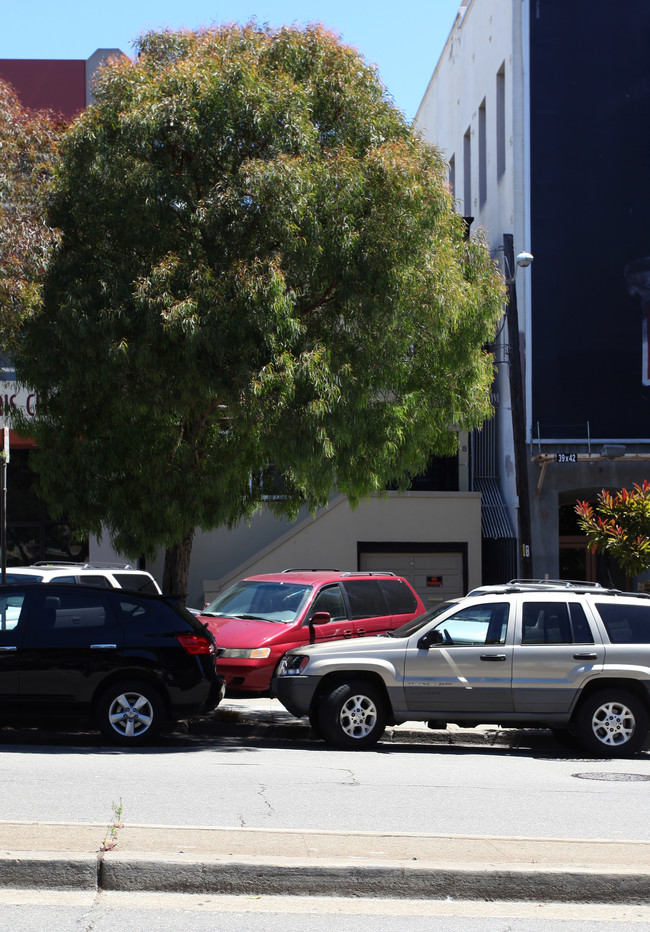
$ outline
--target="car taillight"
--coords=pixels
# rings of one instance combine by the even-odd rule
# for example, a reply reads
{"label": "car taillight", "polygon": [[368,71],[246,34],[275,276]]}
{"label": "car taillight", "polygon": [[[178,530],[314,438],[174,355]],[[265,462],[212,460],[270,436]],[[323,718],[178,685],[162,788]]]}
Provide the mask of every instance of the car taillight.
{"label": "car taillight", "polygon": [[194,655],[201,654],[215,654],[215,647],[214,643],[206,638],[193,634],[178,634],[177,639],[188,654]]}

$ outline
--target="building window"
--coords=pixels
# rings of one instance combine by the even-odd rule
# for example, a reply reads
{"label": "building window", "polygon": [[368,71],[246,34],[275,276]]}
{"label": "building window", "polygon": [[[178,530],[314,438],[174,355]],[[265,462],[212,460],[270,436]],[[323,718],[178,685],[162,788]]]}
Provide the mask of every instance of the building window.
{"label": "building window", "polygon": [[449,161],[449,185],[452,196],[455,201],[456,193],[456,178],[455,157],[456,156],[452,155]]}
{"label": "building window", "polygon": [[496,75],[496,157],[497,179],[501,178],[505,171],[506,163],[506,138],[505,115],[505,64],[503,62]]}
{"label": "building window", "polygon": [[29,464],[29,451],[17,449],[11,452],[7,478],[8,496],[7,500],[6,561],[8,566],[25,565],[39,560],[83,562],[88,559],[88,540],[77,537],[65,519],[55,520],[51,518],[46,505],[36,492],[36,477]]}
{"label": "building window", "polygon": [[463,210],[465,215],[469,215],[472,211],[471,194],[471,130],[469,127],[464,135],[463,144],[463,182],[464,186],[463,191],[463,201],[464,199]]}
{"label": "building window", "polygon": [[484,98],[479,107],[478,116],[478,132],[479,190],[479,206],[482,207],[485,203],[487,196],[487,153],[486,130],[486,100]]}

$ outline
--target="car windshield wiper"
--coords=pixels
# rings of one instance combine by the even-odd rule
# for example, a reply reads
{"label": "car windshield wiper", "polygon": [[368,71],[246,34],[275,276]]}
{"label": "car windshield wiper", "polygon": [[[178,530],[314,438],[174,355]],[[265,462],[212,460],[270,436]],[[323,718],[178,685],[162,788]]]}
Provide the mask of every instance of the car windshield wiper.
{"label": "car windshield wiper", "polygon": [[259,616],[253,614],[241,613],[238,613],[228,616],[229,617],[248,620],[261,620],[268,621],[269,619]]}

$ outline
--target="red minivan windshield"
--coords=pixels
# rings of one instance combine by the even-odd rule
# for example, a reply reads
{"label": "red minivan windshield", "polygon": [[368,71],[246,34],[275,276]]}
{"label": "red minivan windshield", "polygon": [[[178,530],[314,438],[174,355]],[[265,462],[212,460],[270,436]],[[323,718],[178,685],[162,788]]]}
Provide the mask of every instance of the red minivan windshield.
{"label": "red minivan windshield", "polygon": [[241,580],[212,601],[200,614],[209,617],[221,617],[255,619],[287,624],[295,622],[313,589],[311,585],[288,582],[259,580]]}

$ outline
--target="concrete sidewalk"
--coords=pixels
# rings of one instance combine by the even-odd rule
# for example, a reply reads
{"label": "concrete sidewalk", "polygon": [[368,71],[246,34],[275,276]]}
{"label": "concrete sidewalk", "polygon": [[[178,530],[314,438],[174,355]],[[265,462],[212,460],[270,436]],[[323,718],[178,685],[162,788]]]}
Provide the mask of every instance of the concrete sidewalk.
{"label": "concrete sidewalk", "polygon": [[357,833],[158,826],[0,822],[0,886],[7,888],[69,889],[245,895],[290,895],[521,900],[559,902],[650,903],[650,843],[379,833]]}

